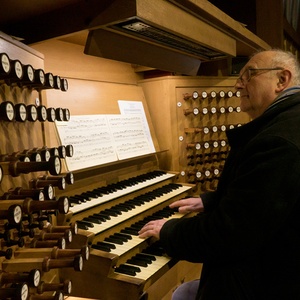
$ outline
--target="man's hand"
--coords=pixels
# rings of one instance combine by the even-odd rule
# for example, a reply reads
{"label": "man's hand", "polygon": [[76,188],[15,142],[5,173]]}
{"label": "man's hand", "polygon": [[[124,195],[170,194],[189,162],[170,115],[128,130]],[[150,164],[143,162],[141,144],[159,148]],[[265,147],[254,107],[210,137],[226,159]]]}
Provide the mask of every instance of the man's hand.
{"label": "man's hand", "polygon": [[178,208],[178,211],[181,213],[200,212],[203,212],[204,210],[202,200],[199,196],[198,198],[188,198],[176,201],[169,205],[170,208]]}
{"label": "man's hand", "polygon": [[156,220],[148,222],[139,232],[139,237],[141,238],[145,238],[153,236],[154,237],[158,239],[160,238],[160,231],[162,227],[167,221],[166,219],[158,219],[160,220]]}

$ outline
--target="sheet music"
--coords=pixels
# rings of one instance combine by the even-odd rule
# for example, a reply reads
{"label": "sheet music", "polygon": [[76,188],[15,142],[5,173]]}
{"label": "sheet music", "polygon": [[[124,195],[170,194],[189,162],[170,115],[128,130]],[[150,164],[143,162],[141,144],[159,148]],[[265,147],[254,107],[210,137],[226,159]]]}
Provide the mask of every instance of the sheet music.
{"label": "sheet music", "polygon": [[55,122],[58,134],[62,145],[73,145],[74,151],[73,157],[67,157],[66,162],[67,168],[71,171],[86,168],[111,162],[124,159],[142,155],[154,152],[148,140],[143,124],[142,115],[78,115],[72,116],[68,122]]}
{"label": "sheet music", "polygon": [[121,114],[131,114],[129,115],[136,114],[140,114],[142,118],[144,128],[148,142],[153,152],[155,152],[155,148],[152,139],[150,131],[145,113],[143,106],[143,103],[140,101],[132,101],[122,100],[118,100],[118,103]]}
{"label": "sheet music", "polygon": [[116,149],[117,154],[119,159],[124,159],[141,155],[152,153],[153,151],[150,146],[143,126],[143,121],[141,115],[108,115],[109,124],[111,129],[112,137],[114,141]]}
{"label": "sheet music", "polygon": [[105,115],[78,115],[76,116],[72,116],[68,122],[56,122],[57,129],[59,134],[62,145],[73,145],[74,151],[73,157],[67,157],[66,162],[68,169],[72,171],[93,166],[111,162],[118,160],[118,158],[115,149],[114,142],[112,138],[107,118]]}

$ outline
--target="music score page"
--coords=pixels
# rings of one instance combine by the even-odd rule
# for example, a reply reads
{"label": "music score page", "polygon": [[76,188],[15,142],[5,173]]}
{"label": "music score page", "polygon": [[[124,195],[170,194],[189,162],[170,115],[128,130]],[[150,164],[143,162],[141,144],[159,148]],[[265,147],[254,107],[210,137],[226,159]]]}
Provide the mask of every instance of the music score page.
{"label": "music score page", "polygon": [[74,156],[66,158],[66,164],[69,171],[77,170],[107,163],[115,161],[152,153],[154,152],[153,144],[149,140],[148,133],[143,125],[144,121],[142,116],[138,114],[129,115],[120,114],[116,115],[73,115],[68,122],[56,122],[57,133],[62,145],[72,145],[74,149]]}

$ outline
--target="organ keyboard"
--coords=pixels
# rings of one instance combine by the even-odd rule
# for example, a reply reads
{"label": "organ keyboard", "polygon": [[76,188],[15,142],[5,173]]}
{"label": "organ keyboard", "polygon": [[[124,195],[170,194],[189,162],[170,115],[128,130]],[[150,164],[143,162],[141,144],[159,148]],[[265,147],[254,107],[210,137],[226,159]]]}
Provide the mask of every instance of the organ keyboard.
{"label": "organ keyboard", "polygon": [[[157,171],[134,178],[112,185],[105,187],[100,188],[102,189],[95,190],[89,193],[84,193],[78,198],[79,202],[76,206],[76,203],[71,209],[71,213],[78,213],[82,211],[105,202],[112,200],[115,198],[121,197],[125,195],[163,181],[163,180],[175,177],[175,174],[166,173]],[[69,199],[74,203],[75,197]],[[89,197],[92,196],[92,199]]]}
{"label": "organ keyboard", "polygon": [[[166,218],[166,219],[187,217],[169,208],[169,204],[176,200],[184,198],[191,194],[194,185],[176,183],[177,174],[150,169],[146,169],[134,176],[129,176],[122,180],[101,186],[94,183],[90,186],[86,186],[76,189],[76,184],[80,184],[80,180],[75,180],[75,189],[77,193],[70,191],[69,199],[71,204],[70,213],[62,222],[76,221],[79,231],[70,247],[76,247],[79,239],[81,244],[84,239],[91,247],[90,257],[80,275],[72,274],[72,280],[74,284],[71,295],[99,299],[151,299],[148,289],[162,277],[169,273],[177,262],[166,255],[159,243],[151,238],[143,239],[138,238],[138,232],[150,219]],[[199,276],[199,265],[187,276]],[[61,278],[68,277],[68,270],[64,270]],[[161,295],[169,293],[162,286]],[[88,282],[89,284],[83,286],[80,282]],[[174,282],[173,287],[178,283]]]}

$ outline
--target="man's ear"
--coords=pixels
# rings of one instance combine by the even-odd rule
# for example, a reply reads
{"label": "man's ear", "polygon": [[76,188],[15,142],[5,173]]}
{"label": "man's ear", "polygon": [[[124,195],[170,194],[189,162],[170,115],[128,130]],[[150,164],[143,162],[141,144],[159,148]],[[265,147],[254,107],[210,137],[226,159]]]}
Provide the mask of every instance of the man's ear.
{"label": "man's ear", "polygon": [[276,92],[278,93],[287,88],[290,84],[292,75],[290,71],[288,70],[283,70],[277,73],[278,82],[277,83]]}

